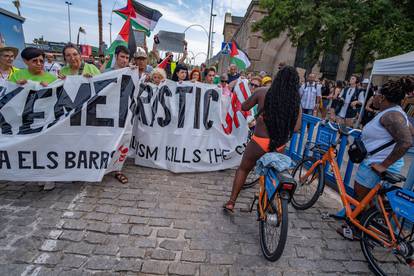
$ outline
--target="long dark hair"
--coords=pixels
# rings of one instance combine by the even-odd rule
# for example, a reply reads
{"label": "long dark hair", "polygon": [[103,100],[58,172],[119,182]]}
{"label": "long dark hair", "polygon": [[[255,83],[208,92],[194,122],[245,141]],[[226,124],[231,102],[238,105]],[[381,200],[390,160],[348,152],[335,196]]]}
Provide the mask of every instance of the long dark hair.
{"label": "long dark hair", "polygon": [[299,87],[299,77],[295,68],[290,66],[286,66],[277,73],[276,77],[273,81],[271,86],[266,95],[264,107],[264,121],[268,131],[270,139],[269,150],[272,151],[288,142],[292,135],[299,115],[300,105],[300,97],[298,89]]}

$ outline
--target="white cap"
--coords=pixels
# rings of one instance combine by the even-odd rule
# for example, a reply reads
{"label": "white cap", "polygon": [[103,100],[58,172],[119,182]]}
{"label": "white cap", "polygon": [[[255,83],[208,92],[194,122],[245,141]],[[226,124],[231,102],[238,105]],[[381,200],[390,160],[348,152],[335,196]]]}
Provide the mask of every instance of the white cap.
{"label": "white cap", "polygon": [[147,58],[147,55],[144,49],[140,47],[137,47],[137,51],[134,54],[134,58]]}

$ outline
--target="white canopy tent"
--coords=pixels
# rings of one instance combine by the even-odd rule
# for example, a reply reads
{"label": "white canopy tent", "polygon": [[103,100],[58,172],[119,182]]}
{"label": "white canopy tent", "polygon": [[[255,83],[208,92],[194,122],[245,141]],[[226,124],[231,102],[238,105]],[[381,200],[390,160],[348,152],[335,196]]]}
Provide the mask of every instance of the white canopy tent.
{"label": "white canopy tent", "polygon": [[[370,77],[368,86],[366,91],[369,91],[373,75],[374,76],[395,76],[414,75],[414,51],[404,54],[384,59],[376,60],[373,65],[372,71]],[[365,109],[365,105],[363,105],[357,124],[358,127],[362,117]]]}

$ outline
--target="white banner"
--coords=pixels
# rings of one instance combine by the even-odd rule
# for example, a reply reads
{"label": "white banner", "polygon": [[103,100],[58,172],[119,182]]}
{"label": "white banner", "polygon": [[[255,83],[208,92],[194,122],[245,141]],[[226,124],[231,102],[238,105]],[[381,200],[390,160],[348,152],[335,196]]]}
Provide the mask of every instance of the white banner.
{"label": "white banner", "polygon": [[247,114],[240,111],[241,104],[250,94],[246,80],[239,81],[232,94],[226,89],[222,89],[215,85],[187,82],[177,83],[167,80],[158,87],[154,85],[141,83],[139,89],[137,100],[137,111],[131,143],[131,153],[135,155],[135,163],[144,166],[165,169],[175,172],[187,172],[220,170],[230,168],[239,165],[244,151],[248,133],[246,118]]}
{"label": "white banner", "polygon": [[23,181],[101,181],[105,173],[115,170],[120,170],[128,153],[128,148],[131,136],[133,113],[135,109],[135,92],[138,85],[137,74],[132,73],[131,69],[124,69],[106,73],[90,79],[79,76],[70,76],[64,81],[59,81],[45,88],[36,83],[30,82],[23,87],[6,82],[0,83],[0,116],[0,180]]}

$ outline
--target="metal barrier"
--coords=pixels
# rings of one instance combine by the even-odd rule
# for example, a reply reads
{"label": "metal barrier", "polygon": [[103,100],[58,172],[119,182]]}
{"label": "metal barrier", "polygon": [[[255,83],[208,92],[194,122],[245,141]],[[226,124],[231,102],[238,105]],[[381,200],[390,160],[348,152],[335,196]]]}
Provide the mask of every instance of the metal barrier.
{"label": "metal barrier", "polygon": [[[292,138],[287,151],[289,155],[294,161],[298,161],[304,156],[310,156],[309,145],[311,142],[320,145],[324,145],[328,148],[331,143],[337,139],[337,132],[323,125],[318,125],[321,119],[307,114],[303,114],[302,119],[302,125],[300,133],[296,133]],[[344,183],[348,194],[353,195],[353,188],[349,186],[354,166],[352,162],[344,159],[347,146],[347,137],[342,137],[339,146],[337,149],[337,162],[343,176]],[[325,179],[328,185],[336,189],[337,188],[334,176],[330,171],[329,163],[325,168]],[[350,135],[355,138],[359,137],[360,132],[357,132]],[[317,132],[315,136],[315,128]]]}

